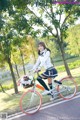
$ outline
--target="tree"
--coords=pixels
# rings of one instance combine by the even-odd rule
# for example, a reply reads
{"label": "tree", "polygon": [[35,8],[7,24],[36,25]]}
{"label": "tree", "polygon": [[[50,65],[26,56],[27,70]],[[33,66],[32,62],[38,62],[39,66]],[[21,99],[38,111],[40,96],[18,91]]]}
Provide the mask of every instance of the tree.
{"label": "tree", "polygon": [[0,82],[0,86],[1,88],[3,93],[6,93],[1,83]]}
{"label": "tree", "polygon": [[[71,72],[70,71],[67,63],[65,57],[64,44],[64,40],[67,36],[66,32],[69,26],[73,24],[74,24],[74,22],[80,15],[80,6],[66,5],[54,5],[52,4],[52,0],[49,2],[48,3],[45,7],[43,4],[39,3],[39,5],[36,9],[37,13],[35,13],[35,11],[34,6],[30,7],[31,6],[27,6],[27,8],[31,14],[31,18],[30,21],[31,25],[35,24],[35,25],[39,27],[39,26],[43,28],[43,33],[46,33],[43,35],[47,35],[46,36],[50,34],[53,36],[53,40],[57,42],[58,45],[61,52],[62,57],[65,67],[66,70],[68,75],[71,76]],[[47,24],[44,20],[44,16],[48,21],[48,22]],[[65,15],[63,22],[62,20],[62,16]],[[54,32],[55,30],[55,34]]]}
{"label": "tree", "polygon": [[[18,91],[15,77],[12,64],[12,51],[14,44],[14,40],[15,42],[15,48],[16,46],[19,47],[21,58],[22,58],[23,66],[24,68],[24,63],[23,54],[19,46],[23,41],[18,42],[20,43],[17,42],[18,38],[18,37],[22,37],[21,38],[25,36],[29,31],[30,27],[30,24],[29,26],[25,17],[24,18],[25,9],[22,13],[22,10],[18,11],[20,9],[16,9],[16,7],[14,7],[13,1],[3,0],[1,0],[0,3],[1,12],[0,17],[0,35],[1,33],[0,40],[0,52],[3,56],[3,61],[6,61],[9,65],[11,73],[13,80],[14,85],[15,93],[18,93]],[[6,4],[3,3],[6,2]],[[14,38],[16,37],[17,39]],[[25,68],[24,71],[25,73]]]}
{"label": "tree", "polygon": [[[43,4],[43,3],[45,0],[39,1],[38,6],[37,5],[36,10],[34,9],[35,5],[34,4],[34,0],[31,1],[29,0],[23,2],[23,0],[17,1],[19,0],[15,0],[11,1],[11,2],[15,9],[14,12],[10,11],[9,14],[13,16],[15,20],[14,23],[15,23],[14,28],[15,29],[17,29],[19,35],[21,35],[29,33],[31,35],[37,36],[36,35],[36,34],[41,35],[43,33],[44,38],[46,36],[52,35],[53,37],[53,41],[55,41],[58,45],[61,52],[64,63],[67,73],[67,74],[71,76],[71,74],[67,63],[65,57],[64,44],[64,40],[67,36],[66,32],[69,26],[73,24],[76,19],[80,16],[80,6],[68,5],[53,5],[52,2],[54,1],[50,0],[51,1],[47,0],[47,4]],[[36,25],[38,28],[38,30],[36,31],[34,27]],[[48,19],[48,23],[46,22],[44,18],[46,18],[47,21]],[[63,14],[64,16],[64,20],[62,20]],[[40,27],[41,27],[40,30],[39,27]],[[27,6],[27,10],[26,8]],[[15,13],[17,14],[14,14]]]}
{"label": "tree", "polygon": [[20,54],[18,50],[19,49],[15,49],[17,48],[13,46],[12,49],[11,59],[12,63],[13,64],[17,74],[18,78],[20,78],[19,72],[18,69],[18,64],[20,64],[21,63]]}
{"label": "tree", "polygon": [[80,24],[79,24],[77,25],[76,25],[68,29],[68,37],[64,40],[66,41],[68,45],[67,46],[67,50],[68,48],[67,52],[72,55],[79,55],[80,57]]}
{"label": "tree", "polygon": [[[20,9],[19,10],[16,6],[17,3],[18,5],[17,1],[13,0],[11,3],[13,4],[15,9],[14,12],[13,11],[10,15],[13,17],[14,21],[13,20],[14,24],[13,27],[16,31],[16,37],[14,39],[14,46],[16,47],[20,54],[19,54],[21,58],[20,58],[22,61],[23,68],[24,74],[26,74],[25,65],[25,55],[23,54],[25,54],[23,46],[24,48],[25,44],[26,36],[29,34],[31,27],[28,23],[26,18],[25,17],[25,10],[22,10],[22,8]],[[23,45],[24,43],[24,47]],[[27,42],[26,43],[27,45]],[[28,52],[27,53],[28,55]]]}
{"label": "tree", "polygon": [[34,63],[33,61],[34,64],[36,60],[36,52],[37,54],[36,50],[37,52],[36,42],[34,38],[32,36],[28,35],[27,38],[28,43],[27,50],[29,53],[30,54],[29,57],[32,55]]}
{"label": "tree", "polygon": [[3,56],[4,59],[2,60],[5,61],[8,63],[11,73],[13,80],[14,87],[15,93],[18,93],[18,88],[17,87],[16,80],[13,69],[11,61],[11,53],[13,41],[14,32],[12,28],[11,30],[12,26],[11,28],[11,23],[6,23],[8,24],[5,23],[3,27],[1,28],[0,35],[1,33],[0,40],[0,52]]}

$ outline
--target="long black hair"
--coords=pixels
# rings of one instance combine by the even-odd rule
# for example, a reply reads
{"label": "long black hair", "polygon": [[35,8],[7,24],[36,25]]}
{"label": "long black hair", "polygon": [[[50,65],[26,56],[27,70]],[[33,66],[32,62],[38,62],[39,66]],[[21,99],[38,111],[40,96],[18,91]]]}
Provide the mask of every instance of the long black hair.
{"label": "long black hair", "polygon": [[[46,46],[44,42],[40,42],[39,41],[38,46],[40,45],[44,47],[45,50],[46,48],[46,50],[51,52],[52,51],[48,48]],[[40,55],[40,50],[38,50],[38,55]]]}

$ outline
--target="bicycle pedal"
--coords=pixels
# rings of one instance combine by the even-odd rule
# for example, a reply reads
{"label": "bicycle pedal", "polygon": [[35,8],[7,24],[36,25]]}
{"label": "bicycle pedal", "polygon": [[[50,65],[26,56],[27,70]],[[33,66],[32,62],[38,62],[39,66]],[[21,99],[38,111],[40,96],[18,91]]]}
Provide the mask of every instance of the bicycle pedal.
{"label": "bicycle pedal", "polygon": [[55,80],[54,81],[54,82],[59,84],[60,86],[62,83],[62,82]]}

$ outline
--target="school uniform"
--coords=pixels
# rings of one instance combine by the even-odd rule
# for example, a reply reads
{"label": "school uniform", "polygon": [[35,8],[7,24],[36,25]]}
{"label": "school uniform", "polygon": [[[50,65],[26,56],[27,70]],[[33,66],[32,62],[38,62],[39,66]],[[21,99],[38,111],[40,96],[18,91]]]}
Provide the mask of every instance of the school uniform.
{"label": "school uniform", "polygon": [[46,48],[44,51],[40,52],[40,54],[35,65],[34,65],[33,69],[35,72],[37,68],[38,69],[40,70],[43,66],[45,68],[45,72],[41,74],[43,76],[47,78],[50,78],[48,77],[53,78],[56,76],[57,76],[58,72],[57,74],[57,70],[56,70],[51,62],[50,55],[50,50],[49,52]]}

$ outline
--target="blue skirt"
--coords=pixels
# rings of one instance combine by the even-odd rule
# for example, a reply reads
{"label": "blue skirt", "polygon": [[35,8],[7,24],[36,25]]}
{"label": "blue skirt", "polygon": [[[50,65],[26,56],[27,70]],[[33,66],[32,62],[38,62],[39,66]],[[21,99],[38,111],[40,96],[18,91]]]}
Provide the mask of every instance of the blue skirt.
{"label": "blue skirt", "polygon": [[58,74],[58,73],[56,69],[52,67],[50,68],[49,68],[43,73],[41,75],[47,78],[54,78],[59,75]]}

